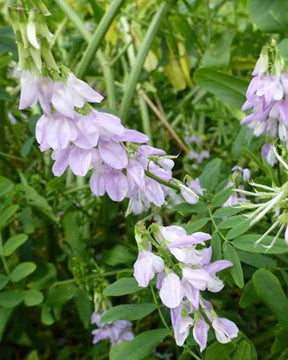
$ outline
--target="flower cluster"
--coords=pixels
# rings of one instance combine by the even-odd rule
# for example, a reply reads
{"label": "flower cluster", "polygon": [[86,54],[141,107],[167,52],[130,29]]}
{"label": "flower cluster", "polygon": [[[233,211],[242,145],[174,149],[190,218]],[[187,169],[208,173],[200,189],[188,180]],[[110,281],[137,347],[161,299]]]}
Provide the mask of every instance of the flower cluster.
{"label": "flower cluster", "polygon": [[[265,47],[262,52],[256,64],[253,74],[253,78],[250,83],[246,95],[247,99],[242,108],[242,110],[252,109],[252,113],[244,117],[240,124],[247,124],[253,130],[255,135],[258,136],[265,134],[273,138],[278,138],[284,143],[287,148],[288,144],[288,73],[283,73],[284,65],[284,61],[280,54],[278,49],[273,45],[272,47]],[[269,149],[266,145],[272,145],[267,143],[262,150],[262,154],[267,161],[273,166],[275,159],[271,159]],[[269,68],[269,53],[273,51],[274,62],[272,68]]]}
{"label": "flower cluster", "polygon": [[98,111],[89,107],[87,102],[98,103],[104,98],[84,82],[76,78],[74,74],[70,72],[64,81],[54,81],[47,77],[35,78],[30,71],[23,71],[21,78],[21,95],[19,108],[23,109],[35,105],[38,100],[44,113],[36,125],[36,138],[42,151],[53,149],[52,157],[54,161],[53,170],[54,175],[61,176],[68,166],[76,176],[85,176],[89,170],[94,169],[90,181],[91,191],[98,196],[103,196],[106,192],[113,201],[121,201],[125,198],[130,198],[129,211],[138,214],[148,209],[151,205],[160,206],[164,204],[165,198],[168,193],[167,187],[145,174],[148,170],[154,177],[166,182],[171,181],[174,162],[165,156],[165,151],[145,145],[135,145],[139,144],[145,144],[148,140],[147,136],[135,130],[124,128],[119,118],[109,113]]}
{"label": "flower cluster", "polygon": [[[203,150],[199,152],[192,150],[188,153],[189,160],[195,160],[198,164],[202,163],[204,159],[207,159],[211,156],[210,155],[209,151],[205,150]],[[198,137],[195,135],[188,135],[185,137],[185,141],[187,144],[191,144],[194,143],[196,147],[202,144],[202,139]]]}
{"label": "flower cluster", "polygon": [[[232,177],[231,181],[229,181],[226,187],[227,188],[231,188],[232,186],[235,190],[236,189],[244,190],[244,186],[239,184],[240,181],[247,182],[250,178],[251,173],[249,169],[247,168],[243,168],[239,166],[234,166],[232,169]],[[244,194],[239,195],[238,193],[234,191],[228,199],[223,203],[222,207],[228,207],[244,202],[248,201],[247,200]]]}
{"label": "flower cluster", "polygon": [[218,341],[225,344],[238,335],[238,329],[232,321],[218,317],[211,303],[204,299],[201,292],[207,290],[213,292],[220,292],[225,284],[215,275],[220,271],[234,265],[226,260],[211,262],[212,246],[206,247],[205,243],[212,238],[208,233],[198,232],[188,235],[183,227],[177,226],[160,227],[153,224],[153,231],[156,241],[152,243],[158,248],[159,255],[153,254],[151,244],[146,240],[150,237],[144,236],[141,241],[137,236],[139,251],[138,258],[134,265],[134,276],[140,287],[146,287],[157,273],[157,286],[162,303],[171,310],[171,320],[177,345],[182,346],[189,335],[190,330],[193,326],[193,335],[202,352],[206,347],[208,331],[211,325],[214,330]]}
{"label": "flower cluster", "polygon": [[133,339],[134,335],[132,331],[132,324],[130,321],[122,320],[115,321],[106,323],[102,323],[101,320],[102,314],[103,316],[105,312],[101,314],[94,312],[91,318],[91,323],[96,325],[98,328],[92,331],[93,339],[93,344],[96,344],[101,341],[106,339],[110,340],[112,346],[116,344],[119,344],[124,341],[129,341]]}

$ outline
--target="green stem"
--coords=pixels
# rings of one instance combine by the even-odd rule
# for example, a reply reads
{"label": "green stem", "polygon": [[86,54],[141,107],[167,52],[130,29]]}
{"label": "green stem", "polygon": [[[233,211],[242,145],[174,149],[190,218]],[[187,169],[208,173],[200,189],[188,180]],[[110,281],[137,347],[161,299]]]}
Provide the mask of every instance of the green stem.
{"label": "green stem", "polygon": [[213,225],[215,229],[215,230],[219,235],[225,242],[228,241],[224,235],[222,233],[218,227],[215,221],[211,210],[210,207],[208,207],[210,218]]}
{"label": "green stem", "polygon": [[[114,76],[112,67],[107,65],[108,63],[104,55],[100,49],[97,50],[96,57],[99,62],[103,72],[108,98],[108,103],[110,108],[116,110],[117,106],[116,95],[116,91],[114,81]],[[74,12],[64,0],[55,0],[55,1],[65,14],[74,24],[85,40],[88,44],[92,40],[92,36],[88,30],[87,30],[79,16]]]}
{"label": "green stem", "polygon": [[167,328],[170,332],[170,328],[167,323],[162,313],[161,308],[157,300],[154,290],[153,285],[150,285],[150,287],[153,298],[154,301],[156,306],[157,306],[157,309],[162,322],[166,329]]}
{"label": "green stem", "polygon": [[135,63],[127,80],[125,88],[124,96],[123,96],[120,108],[120,116],[124,121],[127,117],[128,113],[133,97],[135,93],[137,83],[145,60],[155,36],[160,26],[165,14],[169,7],[168,1],[163,1],[158,10],[152,21],[150,26],[145,36],[141,47],[138,53],[136,58]]}
{"label": "green stem", "polygon": [[142,120],[142,125],[144,133],[149,137],[148,144],[151,146],[153,146],[152,134],[150,120],[148,108],[146,103],[144,99],[140,96],[139,97],[139,103]]}
{"label": "green stem", "polygon": [[81,60],[77,68],[76,74],[80,77],[83,77],[98,49],[106,33],[117,14],[120,8],[123,4],[125,0],[114,0],[108,10],[101,19],[101,20],[89,43],[87,48],[83,55]]}
{"label": "green stem", "polygon": [[184,352],[188,353],[194,357],[194,359],[199,360],[200,360],[202,359],[186,345],[184,345],[183,348],[184,348]]}
{"label": "green stem", "polygon": [[160,178],[149,171],[147,170],[145,170],[145,174],[149,177],[153,179],[159,183],[168,187],[169,187],[174,190],[179,191],[179,187],[178,186],[171,183],[165,181]]}

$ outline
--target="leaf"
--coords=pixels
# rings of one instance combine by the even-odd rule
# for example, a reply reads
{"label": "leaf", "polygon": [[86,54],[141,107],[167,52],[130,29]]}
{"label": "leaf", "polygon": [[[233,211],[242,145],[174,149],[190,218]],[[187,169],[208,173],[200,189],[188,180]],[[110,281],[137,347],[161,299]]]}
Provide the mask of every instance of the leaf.
{"label": "leaf", "polygon": [[54,286],[49,288],[48,297],[46,302],[47,306],[56,307],[60,307],[75,296],[77,288],[74,284],[62,284],[64,285]]}
{"label": "leaf", "polygon": [[78,288],[74,299],[79,315],[79,316],[83,324],[86,329],[90,326],[90,321],[92,314],[92,303],[87,294],[85,290]]}
{"label": "leaf", "polygon": [[237,344],[237,346],[236,350],[233,355],[233,360],[241,360],[245,359],[246,360],[250,360],[251,358],[251,348],[249,342],[245,340],[243,340]]}
{"label": "leaf", "polygon": [[235,238],[243,234],[247,231],[249,230],[250,226],[250,219],[246,219],[240,222],[235,226],[233,228],[229,230],[226,236],[227,239],[230,240]]}
{"label": "leaf", "polygon": [[32,146],[34,142],[34,137],[31,137],[27,139],[23,145],[21,151],[21,155],[23,158],[27,157],[31,150]]}
{"label": "leaf", "polygon": [[217,359],[226,360],[231,360],[231,353],[232,353],[236,346],[234,343],[221,344],[217,342],[214,342],[209,346],[205,352],[205,356],[204,359],[207,360],[213,360]]}
{"label": "leaf", "polygon": [[249,147],[251,141],[254,136],[253,131],[247,126],[241,126],[240,130],[235,140],[232,145],[231,154],[233,158],[237,159],[241,156],[245,149]]}
{"label": "leaf", "polygon": [[219,181],[222,162],[222,160],[218,158],[215,158],[207,164],[206,165],[200,177],[199,178],[202,188],[203,188],[211,192],[215,189],[218,184]]}
{"label": "leaf", "polygon": [[144,288],[139,287],[135,279],[133,278],[122,278],[111,284],[106,288],[105,289],[103,293],[106,296],[120,296],[130,294],[141,290]]}
{"label": "leaf", "polygon": [[205,52],[201,62],[201,66],[206,67],[224,68],[229,65],[230,59],[230,46],[236,32],[232,29],[228,29],[223,33],[221,35],[217,34],[217,38],[215,40]]}
{"label": "leaf", "polygon": [[255,254],[244,251],[238,250],[237,252],[241,261],[242,262],[251,266],[258,268],[270,268],[272,269],[277,267],[276,261],[268,256],[260,254]]}
{"label": "leaf", "polygon": [[23,298],[21,294],[16,290],[7,290],[9,291],[4,291],[0,293],[0,306],[4,307],[5,308],[11,308],[15,307],[22,302]]}
{"label": "leaf", "polygon": [[224,256],[225,259],[231,261],[234,265],[227,270],[229,270],[233,280],[238,287],[243,288],[244,284],[244,280],[242,268],[240,260],[238,255],[236,251],[232,245],[226,242],[225,242],[223,246],[223,250]]}
{"label": "leaf", "polygon": [[240,109],[245,101],[245,96],[248,85],[248,81],[242,79],[210,68],[199,68],[194,75],[194,80],[199,86],[205,90],[210,92],[216,96],[221,100],[229,105]]}
{"label": "leaf", "polygon": [[19,207],[18,205],[12,205],[8,207],[1,213],[0,218],[0,228],[4,228],[7,225],[13,220],[14,216],[14,215],[17,211]]}
{"label": "leaf", "polygon": [[104,323],[111,321],[120,320],[129,320],[131,321],[141,319],[146,316],[153,312],[158,307],[154,304],[148,303],[145,303],[141,304],[130,304],[120,305],[113,307],[106,312],[101,318],[101,322]]}
{"label": "leaf", "polygon": [[2,340],[3,334],[5,330],[7,323],[12,313],[13,309],[9,308],[4,308],[0,309],[0,341]]}
{"label": "leaf", "polygon": [[53,324],[55,320],[52,314],[51,313],[51,309],[48,307],[44,305],[41,310],[41,319],[42,323],[49,326]]}
{"label": "leaf", "polygon": [[213,196],[211,203],[211,206],[214,207],[218,207],[222,205],[231,195],[232,191],[232,189],[230,186],[229,188],[225,188],[223,189]]}
{"label": "leaf", "polygon": [[42,303],[44,298],[43,294],[39,291],[31,289],[24,292],[23,291],[24,300],[24,304],[29,307],[38,305]]}
{"label": "leaf", "polygon": [[219,223],[218,226],[219,229],[228,229],[233,228],[238,224],[246,219],[243,215],[237,215],[228,218]]}
{"label": "leaf", "polygon": [[11,273],[10,275],[10,279],[12,282],[16,282],[19,281],[33,273],[36,269],[36,264],[32,262],[23,262],[15,267]]}
{"label": "leaf", "polygon": [[257,246],[255,246],[255,242],[262,236],[259,234],[246,234],[234,240],[233,241],[233,246],[238,249],[249,252],[253,253],[272,254],[280,254],[287,253],[288,251],[288,247],[284,239],[278,238],[276,243],[271,249],[267,250],[263,245],[269,245],[273,239],[273,236],[266,236],[261,243]]}
{"label": "leaf", "polygon": [[221,258],[222,251],[221,250],[221,246],[222,246],[220,237],[219,236],[216,232],[213,232],[211,241],[212,251],[212,259],[213,261],[220,260]]}
{"label": "leaf", "polygon": [[166,329],[157,329],[155,330],[146,331],[138,335],[131,341],[123,343],[119,345],[113,346],[110,351],[109,358],[111,360],[139,360],[143,359],[149,355],[150,355],[153,350],[166,336],[171,335],[170,331]]}
{"label": "leaf", "polygon": [[192,234],[192,233],[197,231],[204,227],[210,220],[210,218],[206,217],[202,217],[204,218],[194,220],[189,223],[185,226],[184,226],[188,234]]}
{"label": "leaf", "polygon": [[259,297],[253,284],[253,282],[251,278],[246,284],[244,288],[240,299],[239,304],[241,308],[246,308],[255,303],[259,301]]}
{"label": "leaf", "polygon": [[80,256],[84,254],[85,249],[85,245],[82,236],[79,224],[79,220],[77,214],[78,213],[74,213],[68,212],[63,218],[65,240],[70,246],[74,254],[75,255]]}
{"label": "leaf", "polygon": [[288,24],[288,20],[286,15],[288,11],[288,5],[287,1],[279,0],[249,0],[249,9],[251,16],[257,27],[263,31],[268,32],[287,32]]}
{"label": "leaf", "polygon": [[130,251],[127,246],[126,246],[122,244],[119,244],[109,251],[107,258],[105,262],[110,266],[113,266],[121,264],[127,264],[132,263],[135,261],[135,257]]}
{"label": "leaf", "polygon": [[7,275],[1,274],[0,275],[0,290],[1,290],[5,287],[9,280],[9,277]]}
{"label": "leaf", "polygon": [[3,254],[4,256],[8,256],[10,255],[19,247],[24,243],[27,241],[28,237],[26,234],[18,234],[8,239],[5,243],[3,247]]}
{"label": "leaf", "polygon": [[202,201],[200,200],[197,204],[193,205],[186,203],[187,202],[178,204],[173,207],[174,210],[180,213],[187,214],[195,213],[199,213],[203,212],[207,210],[207,206],[204,201]]}
{"label": "leaf", "polygon": [[234,207],[225,207],[218,209],[214,212],[213,217],[216,218],[221,218],[229,216],[231,217],[244,210],[242,209],[244,208]]}
{"label": "leaf", "polygon": [[0,176],[0,196],[4,196],[5,195],[13,189],[14,185],[10,180],[2,176]]}
{"label": "leaf", "polygon": [[288,300],[285,294],[277,277],[267,270],[263,269],[259,269],[254,273],[252,278],[254,286],[256,290],[258,295],[264,302],[272,311],[275,315],[279,322],[284,325],[288,325]]}

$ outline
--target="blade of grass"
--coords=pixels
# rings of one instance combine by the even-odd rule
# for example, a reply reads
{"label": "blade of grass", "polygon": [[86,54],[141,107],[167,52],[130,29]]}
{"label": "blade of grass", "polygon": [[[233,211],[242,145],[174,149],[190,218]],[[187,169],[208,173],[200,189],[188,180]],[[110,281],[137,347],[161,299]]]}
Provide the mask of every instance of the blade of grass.
{"label": "blade of grass", "polygon": [[145,60],[150,48],[153,41],[158,31],[162,21],[169,7],[169,1],[163,1],[155,15],[147,31],[140,49],[138,53],[133,67],[125,85],[124,96],[123,96],[120,108],[120,116],[123,121],[127,118],[128,112],[136,90],[136,86]]}
{"label": "blade of grass", "polygon": [[[107,66],[108,63],[104,55],[100,49],[97,50],[96,56],[99,63],[102,69],[104,77],[106,88],[109,108],[116,110],[117,106],[116,95],[116,91],[114,81],[114,76],[112,66]],[[78,15],[71,8],[64,0],[55,0],[55,1],[59,7],[65,14],[74,24],[77,29],[81,34],[85,40],[89,44],[92,40],[92,36],[90,32],[86,28],[84,24]],[[79,76],[79,74],[76,75]]]}

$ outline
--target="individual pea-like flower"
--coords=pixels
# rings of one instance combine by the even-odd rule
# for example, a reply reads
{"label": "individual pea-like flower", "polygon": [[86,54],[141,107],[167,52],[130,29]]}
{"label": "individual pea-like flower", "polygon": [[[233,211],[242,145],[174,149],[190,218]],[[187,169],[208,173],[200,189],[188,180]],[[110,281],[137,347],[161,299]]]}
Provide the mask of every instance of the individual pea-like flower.
{"label": "individual pea-like flower", "polygon": [[138,283],[139,286],[144,287],[148,287],[149,283],[157,273],[161,273],[164,269],[165,266],[162,258],[158,256],[153,254],[150,250],[143,250],[139,252],[137,260],[134,265],[134,272],[133,274]]}
{"label": "individual pea-like flower", "polygon": [[278,162],[273,151],[273,145],[269,143],[267,143],[262,146],[261,151],[262,158],[266,160],[268,164],[270,164],[272,167]]}
{"label": "individual pea-like flower", "polygon": [[188,181],[187,181],[185,185],[180,183],[179,185],[181,194],[185,201],[190,204],[195,204],[199,201],[199,197],[203,195],[203,191],[199,180],[198,178],[194,180],[192,179]]}
{"label": "individual pea-like flower", "polygon": [[134,337],[132,330],[132,324],[130,321],[122,320],[115,321],[106,323],[102,323],[100,319],[105,312],[102,313],[94,312],[91,318],[91,323],[96,325],[98,328],[92,331],[93,339],[93,344],[97,344],[99,342],[103,340],[109,339],[112,346],[122,343],[124,341],[131,341]]}
{"label": "individual pea-like flower", "polygon": [[225,318],[215,317],[212,322],[212,326],[215,331],[215,334],[217,339],[219,343],[225,344],[229,342],[238,335],[238,328],[235,324],[235,323]]}

